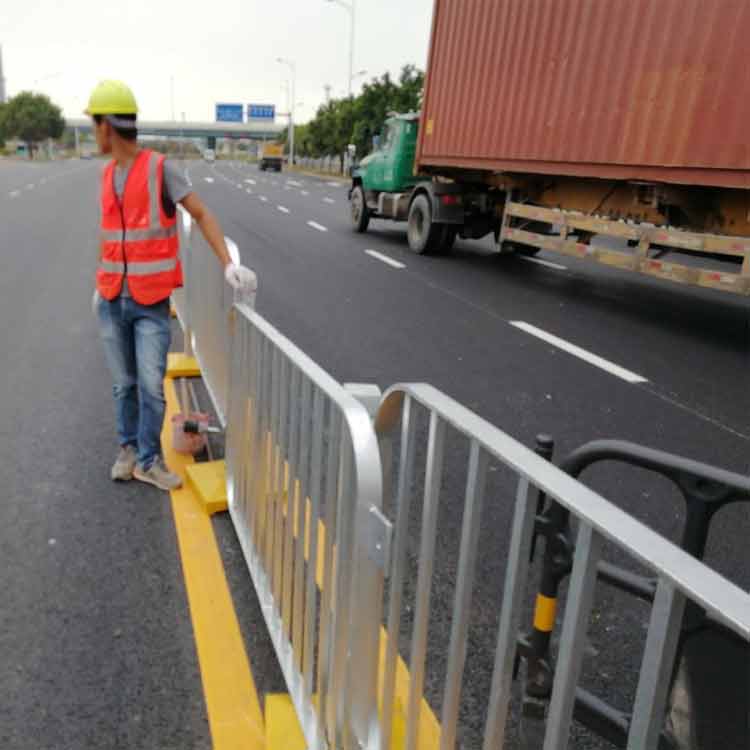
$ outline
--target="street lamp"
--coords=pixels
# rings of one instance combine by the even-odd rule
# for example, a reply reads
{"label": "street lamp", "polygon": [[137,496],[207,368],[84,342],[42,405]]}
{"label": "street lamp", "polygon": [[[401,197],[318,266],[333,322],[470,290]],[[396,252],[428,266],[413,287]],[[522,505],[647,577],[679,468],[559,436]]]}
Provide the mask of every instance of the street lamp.
{"label": "street lamp", "polygon": [[353,72],[354,48],[355,18],[356,4],[356,0],[326,0],[329,2],[335,3],[346,9],[350,15],[350,43],[349,66],[349,96],[352,96],[352,87],[354,75]]}
{"label": "street lamp", "polygon": [[278,63],[286,65],[290,68],[292,73],[290,102],[289,111],[289,141],[290,165],[294,166],[294,115],[295,105],[296,65],[293,61],[280,57],[276,59]]}

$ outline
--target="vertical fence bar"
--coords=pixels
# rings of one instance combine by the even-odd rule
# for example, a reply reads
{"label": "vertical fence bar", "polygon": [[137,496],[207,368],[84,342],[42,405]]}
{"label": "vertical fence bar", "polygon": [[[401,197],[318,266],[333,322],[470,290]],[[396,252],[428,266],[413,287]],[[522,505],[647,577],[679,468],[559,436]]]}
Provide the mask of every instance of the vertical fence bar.
{"label": "vertical fence bar", "polygon": [[664,578],[660,578],[655,596],[643,658],[628,739],[627,750],[656,750],[663,725],[672,671],[678,645],[683,614],[685,606],[685,596]]}
{"label": "vertical fence bar", "polygon": [[347,427],[342,418],[342,427],[339,466],[339,483],[336,504],[337,511],[335,544],[336,548],[333,562],[335,570],[333,608],[331,627],[332,672],[330,682],[329,700],[333,708],[336,733],[334,741],[345,749],[349,747],[350,739],[346,720],[351,699],[346,690],[346,678],[349,643],[349,626],[351,619],[349,596],[352,572],[349,563],[351,559],[353,506],[351,502],[352,492],[352,446]]}
{"label": "vertical fence bar", "polygon": [[430,598],[436,540],[437,517],[442,475],[444,445],[446,425],[436,412],[431,412],[430,421],[420,551],[412,648],[410,669],[411,675],[407,716],[406,750],[415,750],[418,738],[420,709],[423,687],[430,603]]}
{"label": "vertical fence bar", "polygon": [[335,718],[329,698],[333,666],[332,631],[332,620],[333,604],[335,600],[334,568],[335,562],[335,540],[337,532],[336,520],[338,513],[337,504],[341,471],[340,460],[340,448],[342,437],[342,417],[333,403],[328,401],[329,421],[329,433],[327,443],[325,512],[324,576],[321,597],[320,630],[318,656],[318,693],[320,705],[319,714],[325,726],[329,742],[333,742],[335,735]]}
{"label": "vertical fence bar", "polygon": [[305,555],[308,530],[308,496],[309,484],[308,471],[309,467],[308,448],[310,429],[311,391],[309,382],[305,380],[301,386],[301,409],[298,452],[298,477],[297,532],[295,556],[293,591],[293,632],[292,642],[296,668],[301,672],[303,664],[303,641],[304,625],[303,621],[304,587],[304,575],[306,564]]}
{"label": "vertical fence bar", "polygon": [[280,453],[278,444],[281,420],[281,392],[282,370],[283,365],[281,353],[275,348],[272,355],[272,376],[273,384],[269,441],[270,445],[271,459],[269,493],[267,500],[268,507],[265,531],[265,568],[269,575],[269,580],[273,582],[274,564],[274,536],[276,527],[279,504],[279,500],[282,490],[279,483],[279,475]]}
{"label": "vertical fence bar", "polygon": [[494,750],[503,746],[508,709],[511,693],[511,683],[526,584],[530,565],[530,552],[534,528],[536,501],[525,477],[521,477],[518,484],[503,592],[503,599],[498,628],[498,635],[486,725],[484,735],[483,750]]}
{"label": "vertical fence bar", "polygon": [[280,381],[280,396],[281,402],[280,421],[278,437],[278,449],[279,459],[277,465],[277,483],[279,490],[277,503],[273,545],[274,561],[273,592],[274,602],[281,616],[283,547],[285,516],[285,510],[288,506],[287,468],[288,399],[291,364],[283,357]]}
{"label": "vertical fence bar", "polygon": [[306,599],[305,603],[304,662],[303,672],[305,693],[308,699],[312,700],[314,685],[313,675],[315,651],[315,637],[317,614],[318,535],[321,505],[323,450],[323,396],[318,389],[314,387],[312,418],[311,478],[309,492],[311,505],[308,561],[307,566]]}
{"label": "vertical fence bar", "polygon": [[289,449],[287,453],[288,481],[284,551],[282,594],[282,609],[285,635],[291,644],[292,636],[292,609],[294,578],[294,534],[297,523],[299,486],[298,477],[298,457],[300,412],[299,399],[300,371],[295,365],[292,370],[291,385],[288,397],[291,411],[289,432],[290,436]]}
{"label": "vertical fence bar", "polygon": [[598,563],[601,553],[602,537],[590,524],[581,521],[577,538],[576,549],[565,610],[565,615],[545,736],[544,750],[565,750],[568,745],[570,727],[575,701],[575,696],[587,634],[587,627],[594,598]]}
{"label": "vertical fence bar", "polygon": [[[409,532],[408,524],[413,493],[412,488],[414,474],[416,435],[416,417],[413,413],[413,400],[407,395],[402,406],[400,455],[396,501],[396,517],[392,572],[390,579],[389,606],[383,688],[381,750],[390,750],[391,744],[396,669],[405,572],[407,547]],[[390,487],[386,487],[386,492],[390,492]]]}
{"label": "vertical fence bar", "polygon": [[442,727],[441,750],[451,750],[455,744],[460,694],[466,653],[472,592],[488,461],[487,455],[476,440],[471,440],[471,446],[464,509],[455,598],[446,677],[446,683],[441,720]]}

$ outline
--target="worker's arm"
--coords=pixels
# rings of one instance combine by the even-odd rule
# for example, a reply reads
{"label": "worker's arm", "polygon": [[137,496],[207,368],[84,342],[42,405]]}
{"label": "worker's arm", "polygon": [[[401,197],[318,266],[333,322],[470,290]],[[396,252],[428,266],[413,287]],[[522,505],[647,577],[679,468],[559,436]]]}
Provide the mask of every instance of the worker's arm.
{"label": "worker's arm", "polygon": [[196,222],[206,240],[224,268],[232,262],[226,244],[222,230],[214,214],[208,209],[195,192],[190,192],[180,203]]}

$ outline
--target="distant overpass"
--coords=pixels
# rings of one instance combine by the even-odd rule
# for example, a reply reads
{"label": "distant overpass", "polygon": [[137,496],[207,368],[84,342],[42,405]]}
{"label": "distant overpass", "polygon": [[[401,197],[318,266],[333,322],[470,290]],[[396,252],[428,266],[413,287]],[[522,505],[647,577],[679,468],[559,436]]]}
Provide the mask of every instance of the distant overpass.
{"label": "distant overpass", "polygon": [[[138,131],[140,135],[173,136],[179,136],[191,138],[217,138],[240,139],[274,139],[285,129],[286,125],[274,123],[253,122],[245,123],[220,123],[164,121],[144,121],[138,120]],[[90,118],[66,118],[66,126],[71,129],[76,129],[80,132],[92,132],[92,123]]]}

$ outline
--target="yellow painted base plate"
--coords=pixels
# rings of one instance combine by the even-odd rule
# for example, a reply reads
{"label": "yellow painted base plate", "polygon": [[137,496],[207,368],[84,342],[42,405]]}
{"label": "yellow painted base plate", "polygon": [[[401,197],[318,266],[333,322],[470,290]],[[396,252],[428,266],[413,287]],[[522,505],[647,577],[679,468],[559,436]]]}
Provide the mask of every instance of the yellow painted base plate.
{"label": "yellow painted base plate", "polygon": [[180,353],[173,352],[168,354],[167,371],[166,375],[168,378],[199,377],[201,372],[196,359]]}
{"label": "yellow painted base plate", "polygon": [[202,462],[189,465],[186,469],[187,477],[209,515],[227,510],[226,471],[225,461]]}
{"label": "yellow painted base plate", "polygon": [[265,714],[266,750],[305,750],[306,746],[304,737],[290,696],[286,694],[270,694],[265,696]]}

